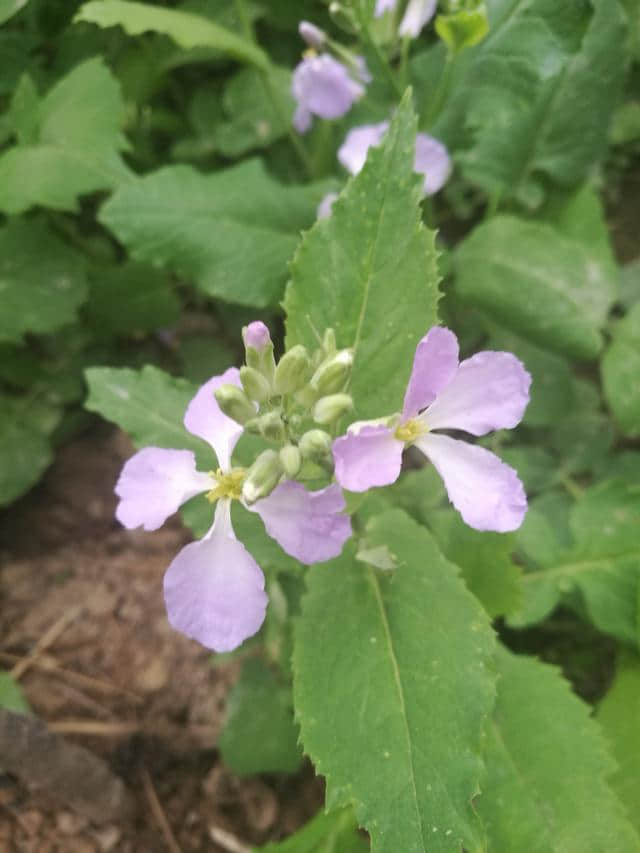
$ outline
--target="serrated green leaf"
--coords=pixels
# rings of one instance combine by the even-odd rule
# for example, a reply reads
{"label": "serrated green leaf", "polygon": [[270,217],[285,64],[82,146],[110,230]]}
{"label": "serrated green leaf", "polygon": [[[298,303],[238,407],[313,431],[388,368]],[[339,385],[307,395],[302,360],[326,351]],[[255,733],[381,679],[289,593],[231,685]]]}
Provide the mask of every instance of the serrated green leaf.
{"label": "serrated green leaf", "polygon": [[268,57],[259,47],[228,30],[208,18],[185,11],[164,8],[145,3],[131,2],[124,0],[93,0],[83,5],[75,16],[74,21],[83,21],[96,24],[101,27],[121,26],[129,35],[138,35],[151,31],[167,35],[182,48],[208,47],[217,49],[232,57],[264,69],[269,67]]}
{"label": "serrated green leaf", "polygon": [[533,343],[557,353],[581,359],[595,358],[602,346],[601,329],[616,295],[616,281],[608,265],[602,264],[597,253],[592,253],[583,244],[560,235],[557,230],[545,224],[525,221],[512,216],[498,216],[476,228],[461,245],[455,256],[456,282],[457,291],[466,301],[484,310],[507,328]]}
{"label": "serrated green leaf", "polygon": [[511,560],[511,554],[514,549],[514,535],[477,531],[465,524],[457,513],[451,510],[441,510],[430,515],[429,525],[445,557],[460,568],[467,587],[480,601],[491,618],[513,612],[519,609],[521,602],[521,569]]}
{"label": "serrated green leaf", "polygon": [[636,304],[618,324],[615,329],[613,339],[602,360],[601,367],[604,393],[615,419],[626,436],[640,436],[640,304]]}
{"label": "serrated green leaf", "polygon": [[329,326],[335,330],[339,347],[355,348],[351,388],[357,418],[375,417],[399,410],[418,340],[437,322],[438,278],[433,234],[421,224],[419,204],[422,195],[421,182],[413,172],[413,152],[416,123],[408,93],[398,108],[381,148],[370,149],[364,168],[349,183],[333,207],[331,217],[318,222],[306,236],[294,258],[284,304],[287,315],[287,346],[301,343],[315,348],[314,326],[321,334]]}
{"label": "serrated green leaf", "polygon": [[34,485],[52,461],[53,457],[48,436],[59,420],[60,414],[58,410],[33,401],[18,399],[0,395],[0,505],[7,505],[23,494]]}
{"label": "serrated green leaf", "polygon": [[183,418],[188,404],[198,388],[184,379],[176,378],[153,366],[147,365],[139,371],[127,368],[91,367],[85,371],[89,394],[85,403],[86,408],[115,423],[128,433],[138,449],[149,445],[161,447],[192,450],[205,466],[204,471],[213,466],[214,452],[201,440],[187,431],[183,424]]}
{"label": "serrated green leaf", "polygon": [[0,340],[19,342],[26,332],[41,334],[54,331],[73,321],[79,306],[84,302],[87,292],[85,264],[81,256],[61,240],[40,221],[15,219],[0,229],[0,296],[2,303],[0,314]]}
{"label": "serrated green leaf", "polygon": [[636,830],[640,832],[640,792],[638,786],[640,775],[640,728],[637,723],[640,718],[640,661],[637,654],[625,651],[619,656],[614,682],[597,709],[597,719],[601,726],[618,766],[610,781],[611,786],[626,807],[628,816],[635,826]]}
{"label": "serrated green leaf", "polygon": [[30,710],[29,706],[18,683],[14,680],[8,672],[0,672],[0,708],[20,713],[28,713]]}
{"label": "serrated green leaf", "polygon": [[38,105],[37,120],[37,139],[31,144],[18,144],[0,155],[0,210],[9,214],[21,213],[36,204],[63,210],[77,211],[77,195],[110,188],[129,179],[131,174],[118,153],[127,144],[119,131],[124,118],[124,105],[118,83],[100,57],[82,62],[55,84]]}
{"label": "serrated green leaf", "polygon": [[541,447],[526,445],[500,447],[500,458],[516,470],[525,488],[526,495],[531,495],[541,491],[553,485],[558,473],[558,465],[552,454]]}
{"label": "serrated green leaf", "polygon": [[255,853],[365,853],[369,850],[369,846],[362,836],[358,834],[356,823],[351,808],[327,813],[321,812],[293,835],[283,841],[271,843],[259,848],[254,848]]}
{"label": "serrated green leaf", "polygon": [[574,378],[571,407],[548,434],[548,444],[559,457],[559,474],[578,474],[595,469],[609,453],[615,436],[612,421],[602,411],[602,403],[598,389],[591,381]]}
{"label": "serrated green leaf", "polygon": [[638,595],[640,576],[640,538],[638,532],[640,521],[640,494],[635,486],[620,480],[613,480],[590,487],[570,510],[569,522],[573,545],[562,552],[553,547],[550,554],[538,553],[539,566],[523,575],[523,609],[509,620],[516,626],[528,625],[541,620],[561,601],[571,605],[573,596],[579,594],[587,615],[596,627],[631,645],[638,644]]}
{"label": "serrated green leaf", "polygon": [[589,708],[576,697],[555,669],[530,658],[514,655],[502,647],[497,655],[498,691],[493,723],[488,729],[486,760],[487,772],[482,795],[475,801],[486,828],[490,850],[535,853],[594,853],[605,850],[609,853],[631,853],[640,849],[640,840],[625,816],[621,805],[606,782],[615,766],[607,751],[601,732],[589,715]]}
{"label": "serrated green leaf", "polygon": [[225,723],[218,740],[218,747],[226,764],[238,775],[248,775],[266,772],[294,773],[301,763],[302,753],[297,741],[298,731],[293,719],[293,706],[290,686],[276,675],[263,660],[252,658],[245,662],[239,678],[229,694]]}
{"label": "serrated green leaf", "polygon": [[268,174],[260,160],[254,159],[207,176],[186,165],[167,167],[121,187],[100,211],[99,219],[126,245],[134,258],[157,266],[164,265],[194,279],[197,286],[209,295],[240,304],[262,307],[278,303],[285,282],[287,262],[297,246],[299,230],[313,223],[317,204],[328,187],[327,183],[285,188]]}
{"label": "serrated green leaf", "polygon": [[515,533],[518,552],[521,561],[530,568],[539,568],[546,565],[552,565],[562,560],[563,555],[572,546],[573,541],[569,525],[569,516],[573,501],[566,492],[553,490],[540,495],[530,502],[523,524]]}
{"label": "serrated green leaf", "polygon": [[398,567],[393,573],[381,573],[353,559],[355,546],[349,544],[340,558],[311,571],[294,642],[294,701],[304,747],[327,782],[327,805],[329,809],[352,803],[359,823],[371,834],[372,850],[378,853],[459,851],[463,845],[473,851],[481,848],[481,833],[471,802],[477,792],[482,766],[480,751],[483,727],[493,705],[494,683],[490,660],[494,644],[487,616],[459,579],[456,568],[443,558],[429,532],[397,509],[370,521],[366,534],[373,547],[385,545],[394,555]]}

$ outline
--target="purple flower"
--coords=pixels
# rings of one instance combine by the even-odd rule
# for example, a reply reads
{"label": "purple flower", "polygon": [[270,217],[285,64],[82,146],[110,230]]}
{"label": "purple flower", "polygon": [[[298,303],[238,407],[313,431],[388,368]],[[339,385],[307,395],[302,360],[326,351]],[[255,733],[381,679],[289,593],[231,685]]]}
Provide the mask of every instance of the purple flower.
{"label": "purple flower", "polygon": [[374,13],[375,17],[379,17],[383,15],[386,11],[393,11],[397,4],[397,0],[376,0],[375,12]]}
{"label": "purple flower", "polygon": [[[125,463],[115,490],[120,500],[115,514],[124,527],[155,530],[188,499],[204,492],[211,501],[217,501],[213,524],[203,539],[190,543],[180,551],[168,568],[164,581],[164,591],[169,621],[173,627],[207,647],[220,652],[232,650],[258,631],[264,619],[267,602],[262,571],[249,553],[235,537],[231,524],[230,509],[233,498],[240,500],[245,470],[231,468],[231,455],[243,428],[222,413],[213,394],[225,382],[240,386],[239,370],[230,368],[201,387],[186,409],[184,424],[188,431],[209,443],[218,458],[218,471],[207,474],[196,470],[195,456],[191,451],[149,447],[138,452]],[[350,519],[340,512],[345,508],[342,492],[335,484],[316,492],[309,492],[299,483],[283,482],[267,497],[246,508],[260,516],[268,532],[288,554],[305,563],[315,563],[337,556],[351,533]],[[250,324],[244,335],[257,344],[264,336],[259,324]]]}
{"label": "purple flower", "polygon": [[[415,171],[425,176],[423,190],[425,195],[433,195],[445,184],[451,174],[451,161],[445,146],[433,137],[419,132],[416,137],[414,164]],[[364,165],[369,147],[380,144],[388,128],[388,121],[376,124],[360,126],[350,130],[337,154],[339,161],[352,174],[357,174]]]}
{"label": "purple flower", "polygon": [[430,21],[436,10],[437,0],[409,0],[405,13],[399,27],[398,33],[402,37],[415,38],[426,24]]}
{"label": "purple flower", "polygon": [[316,215],[318,219],[323,219],[328,218],[331,214],[332,208],[334,203],[338,197],[338,193],[334,192],[329,192],[322,199],[317,208]]}
{"label": "purple flower", "polygon": [[306,56],[293,72],[292,93],[298,105],[293,120],[295,128],[303,134],[310,128],[313,114],[328,119],[338,118],[346,114],[351,108],[354,102],[364,94],[364,86],[352,78],[346,66],[327,54]]}
{"label": "purple flower", "polygon": [[514,427],[520,422],[529,399],[530,376],[517,358],[510,353],[485,351],[458,363],[458,344],[455,335],[446,328],[434,326],[418,344],[401,416],[351,425],[346,435],[336,440],[333,446],[336,479],[346,489],[358,492],[394,482],[400,474],[402,453],[405,446],[414,444],[431,461],[442,478],[450,500],[468,525],[476,529],[503,532],[517,529],[522,522],[528,504],[523,487],[515,471],[486,449],[434,432],[440,428],[462,430],[479,437],[493,430]]}
{"label": "purple flower", "polygon": [[299,34],[304,41],[311,47],[319,49],[323,47],[326,42],[327,37],[325,32],[310,22],[303,20],[299,22],[298,29]]}

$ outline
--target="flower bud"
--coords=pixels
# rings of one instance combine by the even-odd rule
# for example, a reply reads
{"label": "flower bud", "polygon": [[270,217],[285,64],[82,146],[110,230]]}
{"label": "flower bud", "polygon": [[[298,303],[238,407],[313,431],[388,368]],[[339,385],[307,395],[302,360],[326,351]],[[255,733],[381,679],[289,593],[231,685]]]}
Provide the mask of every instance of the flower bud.
{"label": "flower bud", "polygon": [[335,354],[337,347],[336,342],[335,331],[331,328],[327,328],[323,336],[323,340],[322,345],[324,352],[328,355]]}
{"label": "flower bud", "polygon": [[310,381],[311,388],[321,395],[333,394],[343,388],[350,375],[353,362],[353,353],[351,349],[344,349],[323,361],[314,373]]}
{"label": "flower bud", "polygon": [[284,424],[280,415],[276,411],[263,414],[258,420],[260,434],[267,440],[279,442],[284,441],[286,437],[286,433]]}
{"label": "flower bud", "polygon": [[314,405],[312,415],[314,421],[321,424],[329,424],[335,422],[340,418],[348,411],[353,408],[353,401],[349,394],[342,393],[338,393],[320,398]]}
{"label": "flower bud", "polygon": [[265,402],[271,394],[271,389],[270,384],[264,376],[257,370],[248,366],[242,366],[240,369],[240,377],[244,391],[249,398],[259,403]]}
{"label": "flower bud", "polygon": [[325,45],[327,37],[325,32],[310,22],[303,20],[298,24],[298,32],[302,39],[311,47],[319,49]]}
{"label": "flower bud", "polygon": [[280,461],[287,477],[291,479],[295,478],[299,472],[302,464],[302,456],[299,448],[294,445],[289,444],[282,448],[279,453]]}
{"label": "flower bud", "polygon": [[251,504],[261,498],[268,496],[276,486],[282,474],[283,470],[278,453],[273,450],[269,449],[262,452],[257,458],[249,470],[243,485],[242,495],[246,503]]}
{"label": "flower bud", "polygon": [[244,423],[255,416],[256,410],[254,405],[240,388],[232,384],[224,384],[215,390],[214,394],[219,406],[223,413],[238,423],[244,425]]}
{"label": "flower bud", "polygon": [[242,329],[242,335],[245,348],[252,348],[259,352],[263,350],[271,341],[269,330],[265,324],[260,321],[255,321]]}
{"label": "flower bud", "polygon": [[242,329],[242,335],[245,346],[245,356],[246,364],[258,372],[271,384],[273,380],[275,368],[275,361],[273,353],[273,344],[271,340],[269,331],[265,324],[259,321],[255,321]]}
{"label": "flower bud", "polygon": [[332,445],[332,438],[326,431],[315,429],[307,432],[302,436],[299,442],[299,448],[304,460],[309,461],[331,470],[333,469]]}
{"label": "flower bud", "polygon": [[302,387],[306,383],[310,365],[310,361],[308,353],[305,347],[301,345],[296,345],[282,356],[276,368],[274,384],[276,393],[281,394],[285,394],[296,390]]}

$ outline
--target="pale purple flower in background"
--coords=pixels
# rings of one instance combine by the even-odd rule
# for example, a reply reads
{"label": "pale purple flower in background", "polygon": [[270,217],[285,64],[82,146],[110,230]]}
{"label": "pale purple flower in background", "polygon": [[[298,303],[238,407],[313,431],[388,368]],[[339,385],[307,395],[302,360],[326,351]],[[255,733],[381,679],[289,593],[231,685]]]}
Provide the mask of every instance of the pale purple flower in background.
{"label": "pale purple flower in background", "polygon": [[[205,492],[218,501],[212,526],[203,538],[184,547],[173,560],[164,577],[164,592],[169,621],[174,628],[213,650],[221,652],[232,650],[258,631],[264,619],[267,603],[263,573],[251,555],[235,537],[230,517],[231,499],[240,497],[243,472],[231,468],[231,454],[242,432],[241,426],[222,413],[214,396],[215,390],[225,382],[241,386],[238,369],[230,368],[201,387],[186,409],[184,424],[187,430],[210,444],[217,457],[219,469],[214,475],[196,471],[195,455],[190,451],[150,447],[138,452],[125,463],[116,487],[116,493],[120,499],[116,512],[117,519],[129,530],[141,526],[146,530],[157,530],[183,503],[196,495]],[[335,484],[316,492],[309,492],[299,483],[283,482],[267,497],[246,508],[261,517],[267,531],[287,553],[304,563],[322,562],[338,555],[351,532],[350,519],[341,513],[345,504],[340,488]],[[265,324],[251,323],[245,331],[245,343],[258,349],[270,341]]]}
{"label": "pale purple flower in background", "polygon": [[413,38],[417,37],[423,28],[431,20],[436,10],[437,0],[409,0],[408,4],[398,30],[400,37]]}
{"label": "pale purple flower in background", "polygon": [[323,47],[326,42],[327,37],[325,32],[310,22],[304,20],[299,22],[298,29],[299,34],[304,41],[311,47],[319,49]]}
{"label": "pale purple flower in background", "polygon": [[299,132],[304,133],[310,128],[313,114],[328,119],[336,119],[346,114],[352,106],[364,93],[363,83],[367,82],[368,71],[365,75],[358,73],[362,82],[355,80],[346,66],[328,54],[305,57],[293,72],[292,93],[297,103],[293,124]]}
{"label": "pale purple flower in background", "polygon": [[[432,195],[439,191],[451,175],[451,161],[445,146],[433,137],[419,132],[416,136],[414,170],[424,176],[423,190],[425,195]],[[340,163],[352,174],[357,174],[364,165],[369,147],[380,144],[388,128],[388,121],[375,124],[356,127],[349,131],[337,154]]]}
{"label": "pale purple flower in background", "polygon": [[319,204],[316,211],[316,215],[318,219],[323,219],[328,218],[331,214],[332,208],[334,203],[338,197],[338,193],[334,192],[330,192],[324,196],[324,197]]}
{"label": "pale purple flower in background", "polygon": [[347,490],[358,492],[393,483],[400,475],[402,455],[405,446],[414,445],[431,461],[442,478],[450,500],[467,524],[475,529],[503,532],[518,529],[527,510],[526,494],[515,471],[487,449],[432,431],[440,429],[462,430],[478,437],[496,429],[513,428],[520,422],[529,399],[530,376],[516,357],[510,353],[489,351],[480,352],[459,363],[457,337],[447,328],[435,327],[418,343],[401,415],[376,421],[351,424],[346,435],[334,441],[335,478]]}
{"label": "pale purple flower in background", "polygon": [[386,11],[393,11],[397,4],[397,0],[376,0],[375,12],[374,13],[375,17],[379,17],[383,15]]}

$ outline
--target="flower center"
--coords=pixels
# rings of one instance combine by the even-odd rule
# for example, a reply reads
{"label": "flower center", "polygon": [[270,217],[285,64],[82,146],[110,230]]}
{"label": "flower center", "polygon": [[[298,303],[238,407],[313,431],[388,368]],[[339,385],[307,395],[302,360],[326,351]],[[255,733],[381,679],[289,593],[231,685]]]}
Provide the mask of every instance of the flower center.
{"label": "flower center", "polygon": [[233,500],[239,500],[242,495],[242,486],[247,473],[245,468],[236,468],[226,474],[220,470],[208,472],[216,484],[210,491],[206,493],[206,498],[212,503],[221,498],[229,498]]}
{"label": "flower center", "polygon": [[412,443],[419,437],[429,431],[423,422],[416,418],[408,420],[404,423],[399,425],[395,430],[394,437],[405,443]]}

